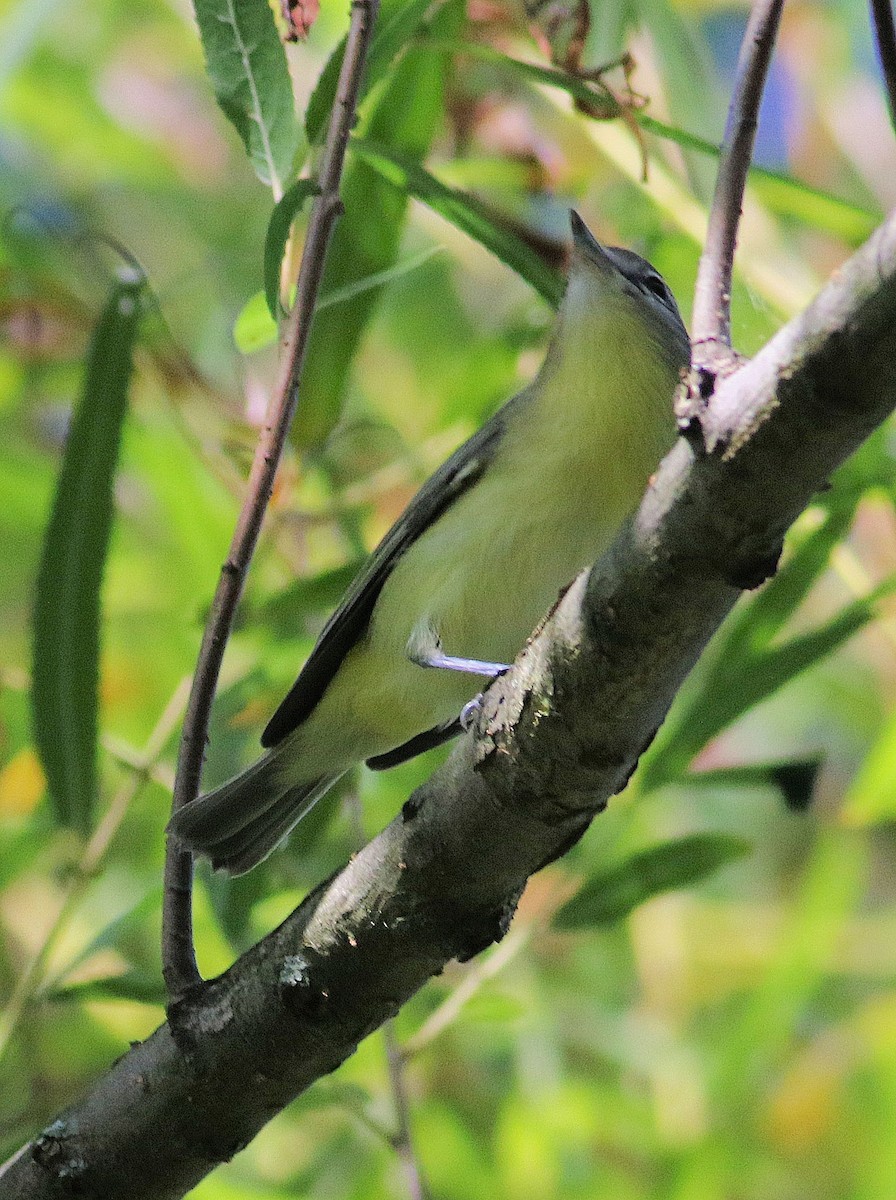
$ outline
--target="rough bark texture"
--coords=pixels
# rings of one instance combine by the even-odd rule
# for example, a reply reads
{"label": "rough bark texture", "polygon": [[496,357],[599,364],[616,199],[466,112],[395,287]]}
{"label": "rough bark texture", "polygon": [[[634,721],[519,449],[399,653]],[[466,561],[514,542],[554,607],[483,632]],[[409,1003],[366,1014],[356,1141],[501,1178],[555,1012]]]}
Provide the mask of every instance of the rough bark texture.
{"label": "rough bark texture", "polygon": [[389,827],[223,976],[197,989],[171,1011],[169,1022],[119,1060],[91,1092],[18,1154],[0,1174],[0,1197],[21,1200],[74,1196],[106,1200],[179,1197],[215,1166],[238,1151],[271,1116],[320,1076],[332,1070],[448,960],[470,957],[503,934],[528,875],[566,850],[627,779],[706,642],[744,587],[754,586],[773,570],[784,531],[833,471],[896,406],[896,219],[882,228],[802,316],[785,328],[755,360],[721,385],[710,409],[669,454],[638,511],[603,561],[570,588],[514,670],[488,692],[475,736],[466,736],[445,766],[415,793]]}

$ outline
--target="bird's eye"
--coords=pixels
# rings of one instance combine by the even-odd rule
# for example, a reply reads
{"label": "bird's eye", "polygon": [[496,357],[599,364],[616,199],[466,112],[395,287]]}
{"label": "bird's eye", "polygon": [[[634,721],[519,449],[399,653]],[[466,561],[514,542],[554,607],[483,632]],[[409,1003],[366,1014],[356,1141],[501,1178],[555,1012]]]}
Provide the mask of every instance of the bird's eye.
{"label": "bird's eye", "polygon": [[642,281],[643,288],[655,296],[660,300],[664,302],[668,299],[668,291],[666,285],[658,275],[646,276]]}

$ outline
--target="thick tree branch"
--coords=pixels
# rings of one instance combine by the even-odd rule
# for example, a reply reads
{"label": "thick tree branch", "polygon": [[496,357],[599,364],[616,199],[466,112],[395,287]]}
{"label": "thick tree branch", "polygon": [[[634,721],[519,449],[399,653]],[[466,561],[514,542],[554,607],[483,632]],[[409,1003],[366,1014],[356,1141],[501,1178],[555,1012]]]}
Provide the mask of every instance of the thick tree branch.
{"label": "thick tree branch", "polygon": [[76,1195],[87,1200],[157,1200],[182,1196],[218,1163],[238,1152],[276,1111],[341,1062],[451,958],[468,958],[504,934],[528,875],[566,851],[629,776],[700,652],[741,591],[772,570],[784,531],[836,468],[896,406],[896,221],[894,217],[851,259],[805,313],[782,330],[753,361],[721,384],[704,418],[705,451],[681,439],[661,467],[639,511],[592,573],[578,577],[510,674],[489,689],[475,736],[466,736],[445,765],[411,797],[398,817],[334,877],[321,885],[282,926],[240,958],[228,972],[188,995],[148,1040],[129,1051],[85,1097],[18,1154],[0,1174],[0,1200],[34,1200]]}
{"label": "thick tree branch", "polygon": [[715,191],[710,212],[706,239],[697,275],[692,322],[695,373],[704,368],[715,373],[717,357],[723,365],[730,349],[730,301],[734,255],[747,175],[751,162],[760,105],[783,6],[783,0],[754,0],[739,56],[734,86],[729,106]]}
{"label": "thick tree branch", "polygon": [[[182,734],[172,805],[174,811],[197,797],[213,700],[224,652],[258,536],[296,404],[304,356],[332,229],[340,208],[339,191],[345,153],[354,118],[379,0],[353,0],[351,20],[334,104],[318,174],[320,192],[312,209],[298,277],[296,298],[281,338],[279,372],[254,456],[244,500],[226,561],[222,568],[199,653]],[[166,849],[162,946],[163,972],[169,994],[176,998],[200,982],[193,945],[191,908],[193,871],[191,854],[170,837]]]}

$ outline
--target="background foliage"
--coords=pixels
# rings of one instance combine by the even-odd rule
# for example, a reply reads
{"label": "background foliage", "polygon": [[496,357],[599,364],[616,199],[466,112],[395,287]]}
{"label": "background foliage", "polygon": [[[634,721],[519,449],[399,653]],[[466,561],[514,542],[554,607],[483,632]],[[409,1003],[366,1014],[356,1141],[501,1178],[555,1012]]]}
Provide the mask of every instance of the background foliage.
{"label": "background foliage", "polygon": [[[259,96],[211,71],[230,125],[216,105],[191,12],[178,0],[93,0],[73,13],[44,0],[0,7],[0,203],[3,207],[0,378],[0,892],[0,1153],[10,1152],[163,1014],[157,951],[162,850],[178,718],[275,363],[270,315],[285,221],[264,246],[271,210],[319,139],[335,76],[324,67],[346,28],[346,8],[326,1],[307,41],[286,54],[299,113],[284,112],[285,67],[275,40],[263,46]],[[739,608],[709,650],[632,785],[564,860],[532,880],[510,935],[488,954],[435,980],[396,1019],[417,1156],[433,1197],[882,1199],[896,1194],[893,1116],[896,1105],[896,629],[889,604],[896,550],[893,445],[882,430],[792,531],[780,576]],[[569,205],[576,205],[603,239],[635,246],[664,272],[687,314],[714,165],[702,139],[718,139],[745,9],[712,0],[595,0],[583,60],[590,67],[631,49],[636,91],[649,98],[638,143],[631,121],[599,122],[573,109],[569,89],[548,76],[544,41],[509,4],[385,0],[325,286],[296,427],[225,666],[204,778],[217,783],[254,756],[258,734],[353,570],[432,467],[535,370],[549,329]],[[751,353],[796,310],[896,199],[896,148],[886,122],[864,12],[848,0],[818,6],[797,1],[786,10],[741,237],[733,326],[738,349]],[[409,1188],[392,1144],[396,1103],[380,1034],[194,1193],[210,1199],[407,1196]],[[217,972],[391,816],[437,755],[380,776],[365,773],[319,806],[285,850],[233,885],[202,872],[197,897],[200,965]],[[114,406],[132,370],[102,589],[100,672],[91,676],[98,613],[83,584],[104,556],[102,489],[115,467]],[[144,305],[139,338],[108,328],[114,297],[129,286]],[[92,496],[84,572],[59,571],[86,509],[71,496]],[[144,265],[149,289],[116,282],[117,242]],[[76,460],[77,398],[103,454]],[[55,786],[47,797],[29,705],[33,663],[41,754]],[[62,691],[53,652],[62,633],[74,648]],[[93,772],[92,697],[98,696],[99,755]],[[66,443],[66,489],[49,521]],[[68,746],[81,769],[62,777]]]}

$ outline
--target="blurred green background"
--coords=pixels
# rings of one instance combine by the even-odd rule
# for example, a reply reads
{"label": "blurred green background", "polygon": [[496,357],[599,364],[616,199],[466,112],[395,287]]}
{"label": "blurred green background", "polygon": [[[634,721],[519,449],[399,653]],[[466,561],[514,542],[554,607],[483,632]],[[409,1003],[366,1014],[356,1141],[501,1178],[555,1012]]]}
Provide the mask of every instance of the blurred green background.
{"label": "blurred green background", "polygon": [[[186,0],[93,0],[76,8],[30,0],[0,5],[0,419],[0,1156],[10,1153],[163,1016],[157,947],[163,841],[185,684],[232,528],[277,358],[263,318],[263,247],[272,201],[215,101]],[[448,968],[395,1021],[416,1157],[432,1198],[717,1200],[885,1200],[896,1195],[896,619],[886,597],[896,569],[893,444],[881,430],[793,530],[779,579],[740,606],[695,673],[633,783],[564,860],[532,879],[509,937],[473,963]],[[430,471],[539,365],[552,312],[528,282],[460,228],[480,201],[490,227],[526,231],[532,260],[558,268],[569,206],[577,206],[601,239],[639,249],[665,274],[687,317],[715,161],[631,117],[599,122],[498,55],[545,64],[548,46],[509,0],[446,0],[397,45],[364,103],[359,131],[459,191],[451,220],[350,152],[344,192],[348,210],[334,245],[298,417],[227,657],[215,710],[205,780],[216,784],[254,757],[260,732],[352,572]],[[887,122],[865,11],[852,0],[788,6],[763,114],[740,242],[733,322],[736,347],[749,354],[806,301],[896,200],[896,143]],[[93,842],[61,826],[35,752],[29,703],[32,606],[41,548],[89,341],[119,266],[115,242],[144,264],[154,298],[142,322],[114,492],[115,518],[103,587],[98,804],[85,812]],[[207,1200],[413,1196],[394,1138],[397,1105],[382,1034],[374,1035],[347,1064],[274,1120],[249,1149],[194,1191]],[[593,0],[583,62],[592,67],[629,49],[644,117],[717,141],[747,9],[711,0]],[[220,970],[387,821],[440,757],[439,751],[387,774],[349,779],[260,870],[231,884],[200,869],[196,900],[199,960],[206,974]],[[287,50],[297,105],[296,166],[308,151],[301,118],[319,75],[347,25],[347,6],[326,0],[307,42]]]}

